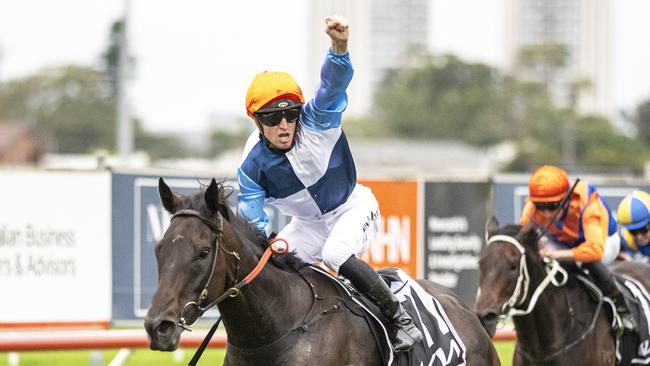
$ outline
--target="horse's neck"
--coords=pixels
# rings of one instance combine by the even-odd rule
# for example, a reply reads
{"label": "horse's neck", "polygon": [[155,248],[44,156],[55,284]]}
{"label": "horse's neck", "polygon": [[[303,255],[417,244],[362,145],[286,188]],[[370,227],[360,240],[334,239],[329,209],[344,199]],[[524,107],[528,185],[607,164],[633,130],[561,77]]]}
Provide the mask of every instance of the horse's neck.
{"label": "horse's neck", "polygon": [[[237,297],[227,299],[218,306],[228,334],[229,343],[241,347],[247,347],[252,348],[267,344],[272,340],[277,339],[300,323],[308,310],[313,297],[308,285],[297,273],[279,269],[271,263],[267,263],[264,268],[251,283],[243,287]],[[240,241],[239,253],[241,258],[237,274],[237,282],[251,272],[260,260],[249,243]]]}

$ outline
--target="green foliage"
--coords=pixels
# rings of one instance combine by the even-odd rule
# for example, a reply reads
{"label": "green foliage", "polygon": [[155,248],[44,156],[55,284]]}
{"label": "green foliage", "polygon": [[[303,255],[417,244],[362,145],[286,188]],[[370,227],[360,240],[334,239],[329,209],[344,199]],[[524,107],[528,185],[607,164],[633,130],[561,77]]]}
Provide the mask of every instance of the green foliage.
{"label": "green foliage", "polygon": [[633,119],[633,123],[637,130],[639,138],[648,146],[650,143],[650,99],[641,102],[636,108],[636,112]]}
{"label": "green foliage", "polygon": [[348,137],[369,138],[380,138],[386,136],[390,136],[392,128],[391,128],[386,124],[381,124],[371,118],[365,117],[344,118],[343,124],[345,132]]}
{"label": "green foliage", "polygon": [[531,68],[545,67],[558,68],[565,65],[569,55],[568,49],[566,45],[557,43],[546,43],[544,44],[527,45],[519,48],[516,62],[520,67]]}
{"label": "green foliage", "polygon": [[152,159],[178,158],[191,156],[195,152],[186,147],[182,141],[173,135],[168,133],[150,133],[144,129],[140,120],[137,119],[133,121],[134,145],[135,150],[146,151]]}
{"label": "green foliage", "polygon": [[637,139],[633,139],[615,131],[607,119],[601,117],[589,116],[578,119],[577,127],[577,153],[578,159],[584,166],[620,167],[622,166],[631,168],[637,173],[642,171],[645,162],[649,157],[648,151],[642,142]]}
{"label": "green foliage", "polygon": [[251,132],[251,130],[254,126],[253,121],[247,118],[245,119],[237,119],[231,122],[239,127],[234,130],[212,129],[214,130],[209,131],[209,146],[206,158],[213,158],[229,150],[243,148]]}
{"label": "green foliage", "polygon": [[478,145],[489,145],[500,141],[508,137],[504,106],[502,77],[496,69],[482,64],[468,64],[451,55],[427,59],[421,66],[391,72],[386,77],[375,99],[375,108],[378,120],[377,124],[401,137],[419,139],[457,139]]}
{"label": "green foliage", "polygon": [[47,69],[34,75],[2,84],[0,88],[0,119],[27,123],[45,143],[47,151],[65,153],[86,153],[98,148],[109,148],[114,145],[115,133],[114,101],[106,84],[102,73],[89,67],[75,66],[67,66],[59,68]]}
{"label": "green foliage", "polygon": [[[511,76],[501,74],[497,69],[481,64],[467,63],[451,55],[428,58],[413,66],[388,72],[375,98],[372,118],[346,122],[346,130],[349,134],[367,137],[384,136],[431,140],[452,139],[478,146],[492,145],[504,141],[514,142],[518,150],[516,157],[504,169],[512,171],[528,171],[542,164],[562,164],[562,142],[571,121],[576,123],[576,150],[578,167],[593,169],[603,168],[609,171],[641,171],[648,154],[647,148],[639,141],[625,136],[613,129],[608,120],[601,117],[579,116],[573,109],[559,108],[552,103],[548,91],[548,84],[555,70],[566,62],[566,48],[557,44],[529,46],[520,51],[518,67],[531,73],[542,73],[535,81],[523,81]],[[635,125],[646,144],[650,143],[650,100],[636,108]],[[588,80],[577,80],[569,85],[572,98],[576,100],[580,91],[589,88],[591,84]]]}

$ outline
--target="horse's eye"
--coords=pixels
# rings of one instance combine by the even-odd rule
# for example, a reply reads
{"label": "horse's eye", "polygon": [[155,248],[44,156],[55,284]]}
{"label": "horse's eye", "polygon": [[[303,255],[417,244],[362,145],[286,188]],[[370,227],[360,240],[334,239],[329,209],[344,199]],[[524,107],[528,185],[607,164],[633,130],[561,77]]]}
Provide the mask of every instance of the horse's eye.
{"label": "horse's eye", "polygon": [[516,263],[512,263],[510,266],[510,270],[514,272],[515,271],[518,269],[518,265]]}
{"label": "horse's eye", "polygon": [[209,254],[211,249],[207,247],[205,247],[201,249],[199,256],[202,259],[206,258]]}

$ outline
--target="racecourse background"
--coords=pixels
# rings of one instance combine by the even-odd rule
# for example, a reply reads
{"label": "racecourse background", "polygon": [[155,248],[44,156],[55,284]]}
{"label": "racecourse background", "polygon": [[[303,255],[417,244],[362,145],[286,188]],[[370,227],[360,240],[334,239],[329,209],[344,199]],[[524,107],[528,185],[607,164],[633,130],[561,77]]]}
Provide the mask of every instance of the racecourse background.
{"label": "racecourse background", "polygon": [[[182,174],[151,170],[131,171],[112,170],[67,171],[19,170],[0,170],[0,199],[5,207],[0,214],[0,284],[7,295],[0,302],[0,329],[49,326],[109,326],[117,324],[140,324],[150,302],[156,283],[156,264],[153,248],[169,223],[169,214],[162,209],[157,192],[157,179],[162,175],[173,190],[184,193],[198,190],[201,183],[209,182],[210,175],[193,172]],[[497,176],[483,181],[450,177],[431,179],[361,180],[377,194],[382,214],[380,233],[364,256],[376,267],[401,267],[412,276],[434,280],[453,289],[472,307],[478,284],[478,257],[483,247],[484,224],[492,213],[503,223],[516,222],[527,193],[527,175],[515,176]],[[601,177],[580,177],[595,182],[608,204],[615,208],[624,195],[634,189],[650,189],[649,181]],[[269,208],[273,230],[279,230],[289,219]],[[235,187],[234,181],[216,177]],[[41,306],[45,298],[48,306]]]}

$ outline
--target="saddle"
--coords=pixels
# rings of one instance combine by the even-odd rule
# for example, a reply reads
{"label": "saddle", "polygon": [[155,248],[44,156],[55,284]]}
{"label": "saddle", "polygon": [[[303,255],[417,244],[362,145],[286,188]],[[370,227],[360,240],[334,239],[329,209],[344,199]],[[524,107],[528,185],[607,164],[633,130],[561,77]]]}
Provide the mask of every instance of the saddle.
{"label": "saddle", "polygon": [[630,312],[635,319],[638,326],[634,331],[626,330],[622,331],[623,328],[614,303],[611,299],[603,296],[601,292],[591,280],[584,276],[580,275],[577,276],[580,281],[590,294],[594,300],[598,301],[602,300],[606,305],[605,309],[611,322],[611,328],[616,340],[616,349],[617,365],[621,366],[625,365],[638,364],[645,365],[650,364],[650,330],[648,324],[648,319],[650,319],[650,296],[645,289],[637,280],[626,275],[617,274],[613,274],[614,280],[622,293],[624,297]]}
{"label": "saddle", "polygon": [[388,284],[425,337],[424,341],[417,344],[409,351],[395,354],[392,350],[391,345],[392,330],[386,327],[387,320],[378,307],[370,300],[361,295],[348,280],[340,277],[334,277],[328,272],[317,266],[309,266],[315,271],[325,276],[334,283],[347,308],[355,315],[363,317],[369,325],[379,349],[382,350],[382,357],[386,365],[410,366],[429,365],[464,365],[466,356],[465,346],[438,301],[428,293],[414,280],[401,270],[396,268],[389,268],[378,271],[383,280]]}

